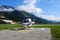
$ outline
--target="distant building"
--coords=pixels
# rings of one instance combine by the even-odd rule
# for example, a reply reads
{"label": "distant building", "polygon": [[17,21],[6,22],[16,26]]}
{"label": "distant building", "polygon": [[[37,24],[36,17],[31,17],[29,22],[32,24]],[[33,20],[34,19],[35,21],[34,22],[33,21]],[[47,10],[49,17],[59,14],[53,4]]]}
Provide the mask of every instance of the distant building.
{"label": "distant building", "polygon": [[0,19],[5,19],[5,17],[4,16],[0,16]]}
{"label": "distant building", "polygon": [[14,24],[17,23],[12,20],[6,20],[6,17],[2,16],[0,18],[0,24]]}
{"label": "distant building", "polygon": [[16,23],[11,20],[0,20],[0,24],[14,24]]}

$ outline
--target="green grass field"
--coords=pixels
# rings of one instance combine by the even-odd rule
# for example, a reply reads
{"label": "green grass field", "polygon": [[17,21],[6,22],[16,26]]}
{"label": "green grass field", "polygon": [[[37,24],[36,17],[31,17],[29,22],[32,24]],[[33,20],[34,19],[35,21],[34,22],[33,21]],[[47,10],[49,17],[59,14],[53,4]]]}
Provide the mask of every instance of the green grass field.
{"label": "green grass field", "polygon": [[[52,36],[53,40],[60,40],[60,24],[35,24],[31,27],[38,28],[51,28],[52,34]],[[14,28],[21,28],[23,26],[20,24],[0,24],[0,30],[2,30]]]}

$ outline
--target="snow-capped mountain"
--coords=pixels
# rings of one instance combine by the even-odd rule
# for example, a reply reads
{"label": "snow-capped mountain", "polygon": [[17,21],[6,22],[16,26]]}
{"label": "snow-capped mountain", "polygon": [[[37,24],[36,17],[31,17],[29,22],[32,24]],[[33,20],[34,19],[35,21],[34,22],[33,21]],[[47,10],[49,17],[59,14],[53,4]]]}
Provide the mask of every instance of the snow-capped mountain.
{"label": "snow-capped mountain", "polygon": [[8,11],[6,12],[14,11],[14,7],[10,6],[8,6],[2,5],[4,6],[0,6],[0,11]]}

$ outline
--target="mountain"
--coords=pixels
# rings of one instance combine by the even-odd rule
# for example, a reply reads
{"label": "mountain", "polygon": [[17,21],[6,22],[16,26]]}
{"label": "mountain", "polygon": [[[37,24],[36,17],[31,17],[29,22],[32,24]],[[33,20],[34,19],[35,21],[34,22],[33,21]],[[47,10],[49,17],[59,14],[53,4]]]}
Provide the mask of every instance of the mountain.
{"label": "mountain", "polygon": [[26,17],[30,17],[34,22],[34,19],[36,23],[43,23],[41,24],[45,23],[43,24],[52,23],[58,23],[54,21],[50,21],[39,17],[37,17],[31,13],[25,12],[26,11],[22,11],[14,10],[16,11],[8,12],[4,12],[4,16],[8,19],[9,19],[22,22],[25,18],[26,20]]}
{"label": "mountain", "polygon": [[8,6],[1,6],[0,9],[0,15],[2,12],[4,17],[5,15],[6,19],[8,19],[16,21],[20,21],[21,22],[25,19],[27,18],[25,17],[30,17],[32,20],[33,22],[35,20],[36,23],[43,23],[41,24],[45,23],[43,24],[52,23],[56,23],[58,22],[51,21],[38,17],[37,18],[34,14],[26,12],[27,11],[23,11],[19,10],[21,11],[15,9],[14,7]]}

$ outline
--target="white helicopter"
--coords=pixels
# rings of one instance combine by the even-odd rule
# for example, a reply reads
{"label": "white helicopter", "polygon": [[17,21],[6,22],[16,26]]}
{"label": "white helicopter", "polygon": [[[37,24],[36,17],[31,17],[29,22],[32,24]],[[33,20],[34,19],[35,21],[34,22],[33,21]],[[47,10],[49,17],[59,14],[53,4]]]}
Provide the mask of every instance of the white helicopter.
{"label": "white helicopter", "polygon": [[22,24],[24,26],[22,27],[28,28],[26,27],[30,27],[35,23],[35,19],[33,22],[32,19],[28,17],[28,18],[25,19]]}

